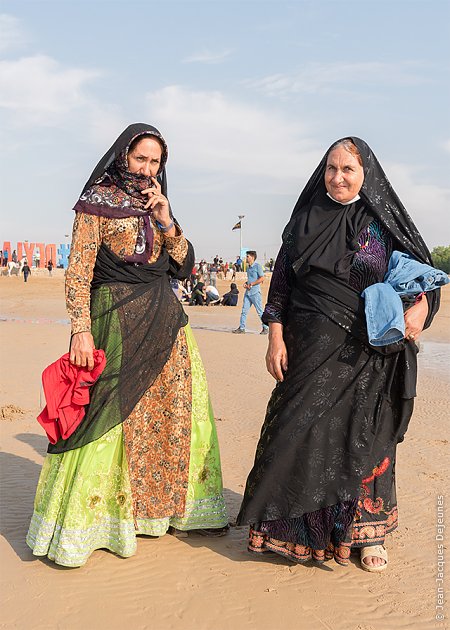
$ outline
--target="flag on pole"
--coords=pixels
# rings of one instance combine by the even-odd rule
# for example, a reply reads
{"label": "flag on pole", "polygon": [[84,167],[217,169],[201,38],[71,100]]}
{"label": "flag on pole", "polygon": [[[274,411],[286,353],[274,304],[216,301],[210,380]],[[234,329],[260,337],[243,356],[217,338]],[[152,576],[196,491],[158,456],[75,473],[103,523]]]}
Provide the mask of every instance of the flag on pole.
{"label": "flag on pole", "polygon": [[232,229],[232,231],[234,230],[241,229],[241,221],[240,221],[236,223]]}

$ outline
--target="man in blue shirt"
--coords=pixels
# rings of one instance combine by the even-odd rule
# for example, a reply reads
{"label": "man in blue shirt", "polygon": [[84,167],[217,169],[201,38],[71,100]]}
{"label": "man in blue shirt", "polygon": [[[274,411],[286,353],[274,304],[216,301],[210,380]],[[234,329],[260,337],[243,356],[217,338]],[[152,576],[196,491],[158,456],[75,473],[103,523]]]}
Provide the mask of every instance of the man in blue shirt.
{"label": "man in blue shirt", "polygon": [[[256,251],[249,250],[246,255],[247,269],[247,282],[243,285],[246,290],[244,295],[243,304],[241,315],[239,328],[233,330],[233,333],[240,334],[245,334],[245,330],[246,320],[249,309],[254,305],[258,315],[261,319],[263,312],[261,293],[261,285],[264,280],[264,272],[260,264],[256,262],[257,255]],[[262,324],[263,328],[260,334],[268,334],[269,329],[267,325]]]}

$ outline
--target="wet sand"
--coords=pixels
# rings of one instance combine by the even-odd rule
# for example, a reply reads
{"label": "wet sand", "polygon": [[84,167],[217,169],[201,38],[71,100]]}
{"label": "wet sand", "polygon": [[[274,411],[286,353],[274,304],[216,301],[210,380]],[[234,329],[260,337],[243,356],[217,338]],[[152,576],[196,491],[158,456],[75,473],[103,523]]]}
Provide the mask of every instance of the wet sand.
{"label": "wet sand", "polygon": [[[0,277],[0,346],[2,362],[0,385],[1,466],[1,628],[121,629],[126,625],[137,629],[168,630],[267,630],[329,629],[364,630],[447,627],[435,621],[437,556],[436,526],[438,494],[445,497],[448,477],[448,410],[450,402],[448,364],[450,341],[450,290],[444,289],[441,309],[432,328],[422,335],[417,405],[404,443],[399,446],[397,469],[400,527],[386,540],[391,562],[387,571],[378,575],[361,571],[357,555],[346,569],[331,562],[324,565],[291,565],[279,558],[257,559],[246,552],[246,528],[232,527],[229,535],[219,539],[163,537],[159,539],[139,538],[137,555],[125,560],[103,550],[95,551],[84,568],[65,569],[33,556],[25,543],[35,490],[47,442],[35,418],[40,409],[40,375],[44,367],[66,351],[70,334],[64,304],[63,279],[58,273],[54,277],[32,276],[27,284],[17,278]],[[229,332],[239,324],[240,308],[209,307],[186,307],[205,364],[220,440],[225,491],[231,521],[235,520],[273,382],[263,366],[268,337],[259,336],[260,324],[254,312],[249,315],[248,328],[256,334],[233,335]],[[219,291],[230,285],[219,281]]]}

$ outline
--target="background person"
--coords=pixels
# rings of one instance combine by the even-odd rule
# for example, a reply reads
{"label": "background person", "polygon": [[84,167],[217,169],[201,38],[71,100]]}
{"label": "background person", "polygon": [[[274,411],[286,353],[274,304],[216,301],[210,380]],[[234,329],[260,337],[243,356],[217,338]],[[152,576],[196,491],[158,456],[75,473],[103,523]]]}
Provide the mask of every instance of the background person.
{"label": "background person", "polygon": [[[245,291],[239,327],[232,332],[238,334],[244,334],[248,312],[252,305],[254,306],[260,319],[263,313],[261,291],[261,285],[264,280],[264,272],[260,264],[256,262],[257,254],[255,250],[249,250],[246,255],[247,269],[247,281],[244,285]],[[260,334],[268,334],[269,327],[262,321],[262,329]]]}
{"label": "background person", "polygon": [[206,295],[204,278],[200,275],[197,282],[194,286],[191,292],[190,305],[196,305],[203,306],[206,299]]}
{"label": "background person", "polygon": [[236,284],[232,282],[230,286],[230,291],[224,294],[221,300],[221,304],[224,306],[237,306],[238,302],[239,291]]}
{"label": "background person", "polygon": [[27,282],[29,274],[30,276],[31,274],[31,270],[27,262],[25,262],[25,263],[22,267],[22,271],[24,279],[24,282]]}
{"label": "background person", "polygon": [[218,290],[215,286],[211,285],[207,285],[205,288],[206,298],[206,306],[209,306],[210,303],[214,304],[220,300],[220,295]]}
{"label": "background person", "polygon": [[218,269],[217,262],[216,264],[215,262],[210,265],[209,270],[209,281],[211,286],[216,287],[217,285],[217,277]]}

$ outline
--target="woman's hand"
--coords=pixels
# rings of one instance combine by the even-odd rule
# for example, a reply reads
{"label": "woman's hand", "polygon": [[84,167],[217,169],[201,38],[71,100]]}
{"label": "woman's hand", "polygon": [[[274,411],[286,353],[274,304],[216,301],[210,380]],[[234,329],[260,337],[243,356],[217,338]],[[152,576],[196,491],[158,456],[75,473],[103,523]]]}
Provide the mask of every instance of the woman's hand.
{"label": "woman's hand", "polygon": [[286,346],[284,342],[282,332],[283,328],[282,324],[271,322],[269,325],[269,344],[266,356],[266,366],[268,371],[278,382],[282,382],[284,379],[283,371],[286,371],[288,367],[288,358]]}
{"label": "woman's hand", "polygon": [[413,341],[417,341],[422,333],[424,324],[428,313],[428,304],[426,296],[424,294],[420,301],[415,304],[405,312],[404,316],[405,324],[405,339]]}
{"label": "woman's hand", "polygon": [[82,367],[86,367],[90,370],[92,370],[94,366],[93,351],[95,348],[93,337],[91,333],[86,331],[73,334],[70,346],[70,362],[74,365]]}
{"label": "woman's hand", "polygon": [[161,186],[156,177],[151,176],[152,186],[141,191],[143,194],[148,196],[148,200],[144,207],[146,209],[151,208],[153,217],[163,225],[169,224],[171,222],[168,199],[161,193]]}
{"label": "woman's hand", "polygon": [[[151,179],[153,186],[142,191],[142,194],[147,194],[149,199],[145,205],[145,209],[151,208],[153,217],[158,223],[164,227],[169,226],[172,221],[170,214],[170,209],[168,199],[161,193],[161,186],[156,177],[151,177]],[[176,235],[176,228],[174,224],[169,230],[165,232],[165,235],[171,237]]]}

